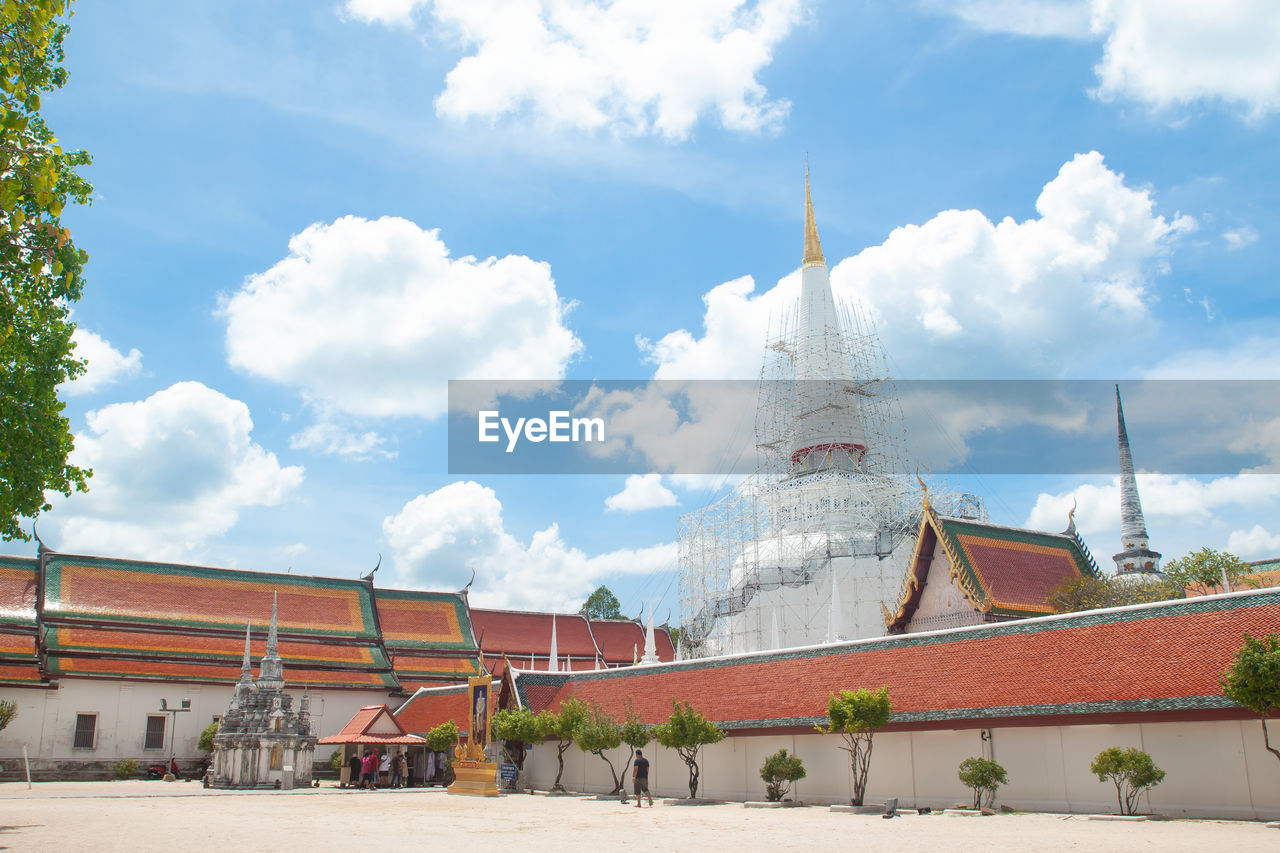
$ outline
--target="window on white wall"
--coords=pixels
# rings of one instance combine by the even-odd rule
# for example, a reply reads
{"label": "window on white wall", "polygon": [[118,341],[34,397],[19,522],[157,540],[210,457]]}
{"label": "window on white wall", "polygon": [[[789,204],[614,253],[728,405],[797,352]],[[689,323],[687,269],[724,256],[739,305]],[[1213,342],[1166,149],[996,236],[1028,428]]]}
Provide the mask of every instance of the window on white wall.
{"label": "window on white wall", "polygon": [[77,713],[76,719],[73,748],[80,749],[94,749],[96,745],[96,729],[97,713]]}
{"label": "window on white wall", "polygon": [[162,715],[148,715],[146,723],[146,731],[144,745],[145,750],[159,750],[164,748],[165,728],[167,718]]}

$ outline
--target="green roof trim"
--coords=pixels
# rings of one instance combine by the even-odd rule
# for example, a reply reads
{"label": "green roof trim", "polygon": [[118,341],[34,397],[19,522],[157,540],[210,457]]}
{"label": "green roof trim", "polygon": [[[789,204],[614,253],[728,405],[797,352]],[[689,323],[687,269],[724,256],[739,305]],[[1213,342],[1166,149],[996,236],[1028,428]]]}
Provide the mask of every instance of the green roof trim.
{"label": "green roof trim", "polygon": [[438,642],[383,639],[389,647],[401,649],[454,649],[468,651],[479,651],[466,597],[460,593],[446,593],[414,590],[374,589],[374,598],[403,601],[424,601],[449,604],[453,606],[456,619],[463,638],[460,642]]}

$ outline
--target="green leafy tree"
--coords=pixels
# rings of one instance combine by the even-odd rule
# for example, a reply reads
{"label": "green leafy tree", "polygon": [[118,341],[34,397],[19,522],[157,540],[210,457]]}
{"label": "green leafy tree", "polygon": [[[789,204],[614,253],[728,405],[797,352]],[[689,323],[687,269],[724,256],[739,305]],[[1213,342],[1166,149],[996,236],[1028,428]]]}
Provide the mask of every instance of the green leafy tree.
{"label": "green leafy tree", "polygon": [[115,762],[111,765],[115,777],[122,780],[131,778],[137,773],[138,767],[137,761],[133,759],[122,759]]}
{"label": "green leafy tree", "polygon": [[1135,583],[1110,576],[1102,577],[1081,576],[1066,579],[1051,591],[1045,601],[1059,613],[1074,612],[1183,598],[1185,594],[1182,586],[1171,580],[1146,581]]}
{"label": "green leafy tree", "polygon": [[545,739],[539,728],[535,715],[527,707],[517,709],[503,709],[494,714],[491,723],[491,733],[493,738],[501,742],[504,754],[517,769],[517,777],[512,786],[518,789],[523,787],[524,766],[529,747],[542,743]]}
{"label": "green leafy tree", "polygon": [[339,772],[343,766],[342,749],[341,748],[333,750],[328,760],[328,765],[331,771]]}
{"label": "green leafy tree", "polygon": [[453,760],[453,749],[458,740],[459,730],[455,722],[450,719],[430,730],[424,737],[426,748],[434,752],[442,752],[446,754],[443,778],[443,785],[451,785],[455,777],[452,766]]}
{"label": "green leafy tree", "polygon": [[621,746],[623,742],[622,728],[616,720],[597,703],[592,702],[574,733],[574,740],[580,749],[600,757],[608,765],[614,784],[609,794],[615,794],[622,790],[625,776],[620,774],[606,753]]}
{"label": "green leafy tree", "polygon": [[1221,683],[1226,698],[1259,714],[1263,731],[1265,748],[1280,760],[1280,750],[1270,745],[1267,718],[1272,714],[1280,710],[1280,636],[1273,633],[1264,638],[1255,638],[1245,633],[1244,644],[1237,652]]}
{"label": "green leafy tree", "polygon": [[1101,782],[1110,779],[1116,786],[1118,803],[1122,814],[1134,814],[1140,796],[1165,778],[1166,773],[1156,766],[1149,754],[1137,748],[1122,748],[1114,746],[1101,751],[1091,762],[1090,769]]}
{"label": "green leafy tree", "polygon": [[689,769],[689,784],[690,798],[696,798],[700,775],[698,760],[698,751],[703,745],[716,743],[724,739],[726,733],[714,723],[692,708],[689,703],[681,704],[673,699],[673,712],[667,722],[653,727],[651,731],[654,739],[664,747],[676,750]]}
{"label": "green leafy tree", "polygon": [[828,711],[830,725],[814,727],[820,732],[828,734],[839,733],[847,744],[841,748],[850,753],[853,782],[852,805],[860,807],[863,803],[873,745],[874,732],[888,723],[891,713],[891,705],[887,687],[882,686],[876,693],[865,689],[841,691],[840,695],[830,694]]}
{"label": "green leafy tree", "polygon": [[75,170],[92,161],[85,151],[64,152],[40,115],[41,94],[61,88],[68,76],[61,64],[71,0],[0,0],[0,280],[0,425],[7,445],[0,459],[0,539],[29,539],[19,522],[51,507],[45,500],[46,489],[68,495],[74,490],[84,491],[91,472],[67,463],[74,442],[56,390],[60,384],[83,373],[84,363],[74,357],[70,311],[83,289],[82,271],[88,254],[77,248],[59,219],[67,203],[88,204],[93,189]]}
{"label": "green leafy tree", "polygon": [[564,769],[564,754],[573,745],[575,733],[588,713],[588,707],[578,699],[571,697],[562,702],[558,712],[542,711],[536,717],[538,731],[544,739],[556,738],[558,768],[553,790],[564,791],[561,781]]}
{"label": "green leafy tree", "polygon": [[766,784],[766,799],[770,802],[781,802],[790,790],[792,783],[804,778],[806,774],[802,761],[798,756],[790,754],[785,748],[766,758],[760,769],[760,777]]}
{"label": "green leafy tree", "polygon": [[999,786],[1007,783],[1007,772],[1002,766],[993,760],[977,757],[968,757],[959,764],[958,776],[961,783],[973,790],[973,809],[982,808],[982,800],[985,793],[989,806],[993,806],[995,794]]}
{"label": "green leafy tree", "polygon": [[620,602],[607,586],[601,585],[588,597],[581,610],[581,614],[591,619],[602,620],[619,620],[624,619],[620,607]]}
{"label": "green leafy tree", "polygon": [[1232,589],[1250,588],[1255,584],[1250,575],[1254,567],[1232,554],[1204,547],[1199,550],[1165,564],[1163,571],[1169,581],[1193,594],[1209,594],[1223,591],[1223,581],[1224,575]]}
{"label": "green leafy tree", "polygon": [[197,744],[199,749],[208,753],[212,752],[214,748],[214,737],[216,736],[219,726],[218,721],[214,720],[200,733]]}
{"label": "green leafy tree", "polygon": [[0,731],[6,728],[18,714],[16,702],[12,700],[0,700]]}
{"label": "green leafy tree", "polygon": [[631,767],[634,760],[636,751],[642,748],[650,742],[653,738],[651,727],[641,721],[634,709],[630,697],[625,700],[625,711],[624,720],[621,725],[622,742],[629,746],[630,752],[622,770],[624,781],[622,793],[622,803],[627,801],[625,785],[626,768]]}

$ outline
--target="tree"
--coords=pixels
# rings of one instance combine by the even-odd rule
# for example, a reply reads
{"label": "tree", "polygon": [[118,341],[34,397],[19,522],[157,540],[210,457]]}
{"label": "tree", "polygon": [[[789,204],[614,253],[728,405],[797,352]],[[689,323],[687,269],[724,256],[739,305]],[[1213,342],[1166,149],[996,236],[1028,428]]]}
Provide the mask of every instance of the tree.
{"label": "tree", "polygon": [[609,794],[615,794],[622,790],[625,776],[620,774],[605,753],[622,745],[623,741],[622,729],[616,720],[597,703],[592,702],[587,712],[580,722],[574,733],[574,739],[580,749],[600,757],[609,767],[614,784]]}
{"label": "tree", "polygon": [[587,714],[587,707],[581,700],[571,697],[562,702],[558,713],[547,710],[539,712],[536,718],[537,730],[544,740],[553,737],[558,738],[557,749],[558,768],[553,790],[564,791],[561,781],[564,769],[564,753],[573,745],[575,733]]}
{"label": "tree", "polygon": [[782,801],[790,789],[792,783],[807,776],[802,761],[798,756],[791,755],[785,748],[768,757],[760,768],[760,777],[766,784],[766,799],[770,802]]}
{"label": "tree", "polygon": [[872,752],[874,731],[886,725],[892,712],[887,687],[883,686],[874,693],[864,688],[857,691],[841,691],[840,695],[830,694],[828,711],[830,725],[814,727],[821,733],[839,733],[847,744],[841,748],[850,753],[853,782],[852,806],[862,806]]}
{"label": "tree", "polygon": [[12,700],[0,700],[0,731],[6,728],[12,721],[18,714],[16,702]]}
{"label": "tree", "polygon": [[1158,784],[1165,778],[1166,773],[1155,765],[1149,754],[1137,748],[1122,748],[1114,746],[1101,751],[1093,760],[1089,768],[1101,782],[1110,779],[1116,785],[1118,802],[1122,814],[1134,814],[1139,797],[1145,792]]}
{"label": "tree", "polygon": [[696,798],[700,774],[697,758],[699,748],[704,745],[716,743],[724,739],[726,733],[687,703],[682,705],[673,699],[673,712],[667,722],[653,727],[652,735],[663,747],[675,749],[689,769],[689,782],[690,798]]}
{"label": "tree", "polygon": [[214,750],[214,737],[216,736],[219,726],[218,720],[214,720],[203,730],[199,736],[197,745],[200,750],[210,753]]}
{"label": "tree", "polygon": [[999,786],[1007,783],[1007,772],[1002,766],[993,760],[977,757],[968,757],[959,764],[958,775],[960,782],[974,791],[973,808],[978,809],[982,807],[983,794],[987,795],[988,805],[993,806],[995,793]]}
{"label": "tree", "polygon": [[493,738],[502,741],[504,755],[517,767],[517,777],[513,784],[518,789],[523,787],[524,765],[529,747],[543,742],[544,738],[539,730],[535,715],[527,707],[513,710],[503,709],[494,714],[491,723],[491,733]]}
{"label": "tree", "polygon": [[0,343],[0,428],[5,436],[6,450],[0,458],[0,539],[29,539],[19,522],[51,507],[45,499],[46,489],[68,495],[74,490],[84,491],[91,472],[66,462],[74,442],[56,390],[60,384],[83,373],[84,363],[73,356],[71,305],[83,291],[82,271],[88,255],[76,247],[58,218],[68,202],[88,204],[93,189],[75,170],[92,161],[85,151],[64,152],[40,115],[40,95],[64,85],[63,41],[69,27],[59,19],[70,10],[70,0],[0,0],[0,171]]}
{"label": "tree", "polygon": [[625,770],[632,765],[636,751],[648,744],[652,738],[652,732],[651,727],[641,721],[634,709],[630,697],[625,700],[625,707],[624,720],[621,726],[622,741],[630,748],[630,753],[623,767],[622,773],[624,780],[624,787],[622,791],[622,802],[626,803],[625,778]]}
{"label": "tree", "polygon": [[1254,586],[1253,579],[1249,577],[1253,568],[1235,555],[1205,547],[1165,564],[1163,571],[1168,579],[1182,589],[1200,595],[1222,592],[1224,575],[1232,589]]}
{"label": "tree", "polygon": [[602,620],[619,620],[624,619],[620,607],[620,602],[607,586],[601,585],[588,597],[581,610],[581,614],[591,619]]}
{"label": "tree", "polygon": [[1280,636],[1273,633],[1264,638],[1255,638],[1245,633],[1244,644],[1237,652],[1222,681],[1223,693],[1230,700],[1259,714],[1263,732],[1265,748],[1280,760],[1280,749],[1270,746],[1267,717],[1280,710]]}
{"label": "tree", "polygon": [[453,758],[453,749],[458,740],[459,730],[455,722],[451,718],[430,730],[424,737],[426,748],[434,752],[442,752],[446,754],[443,775],[443,782],[445,786],[451,785],[455,777],[452,766]]}
{"label": "tree", "polygon": [[1136,582],[1111,576],[1103,577],[1080,576],[1066,579],[1051,591],[1045,601],[1059,613],[1075,612],[1182,598],[1186,595],[1181,586],[1171,580],[1145,580]]}

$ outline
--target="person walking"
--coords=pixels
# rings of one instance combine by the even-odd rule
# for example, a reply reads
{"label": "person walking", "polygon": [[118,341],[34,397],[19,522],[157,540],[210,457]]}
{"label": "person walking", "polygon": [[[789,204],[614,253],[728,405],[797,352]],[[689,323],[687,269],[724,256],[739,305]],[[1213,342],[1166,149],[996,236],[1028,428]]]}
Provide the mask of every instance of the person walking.
{"label": "person walking", "polygon": [[377,761],[376,752],[371,750],[362,758],[362,767],[361,786],[368,789],[376,789]]}
{"label": "person walking", "polygon": [[390,786],[393,788],[400,788],[404,787],[404,775],[405,761],[403,753],[398,752],[391,760],[391,779]]}
{"label": "person walking", "polygon": [[636,756],[633,766],[633,787],[638,809],[642,807],[641,796],[642,792],[647,797],[649,806],[653,807],[653,801],[648,784],[649,761],[643,755],[641,750],[636,750]]}
{"label": "person walking", "polygon": [[391,757],[389,753],[383,752],[379,757],[377,767],[377,778],[380,783],[386,782],[390,773],[391,765]]}

